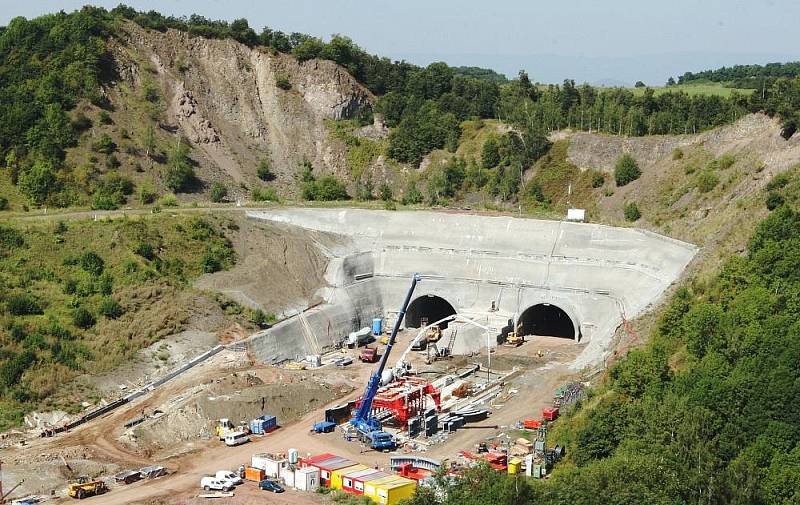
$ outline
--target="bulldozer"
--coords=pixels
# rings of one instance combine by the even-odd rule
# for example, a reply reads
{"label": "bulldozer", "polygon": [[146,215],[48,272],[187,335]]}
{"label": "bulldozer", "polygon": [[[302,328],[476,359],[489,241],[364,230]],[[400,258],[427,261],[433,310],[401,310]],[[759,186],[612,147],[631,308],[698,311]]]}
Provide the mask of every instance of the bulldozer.
{"label": "bulldozer", "polygon": [[95,481],[90,481],[87,476],[78,477],[78,482],[70,483],[68,487],[68,495],[73,498],[82,499],[103,494],[109,491],[109,490],[105,482],[97,480]]}

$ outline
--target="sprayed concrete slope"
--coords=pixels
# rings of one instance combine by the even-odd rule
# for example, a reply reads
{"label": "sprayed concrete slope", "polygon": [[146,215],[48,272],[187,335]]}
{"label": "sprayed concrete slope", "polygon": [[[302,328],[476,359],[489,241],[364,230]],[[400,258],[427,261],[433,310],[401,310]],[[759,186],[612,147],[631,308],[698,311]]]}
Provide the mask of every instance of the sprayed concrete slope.
{"label": "sprayed concrete slope", "polygon": [[[320,293],[327,302],[247,339],[249,348],[261,361],[272,362],[293,359],[330,348],[349,332],[368,325],[373,317],[386,317],[392,323],[413,271],[421,273],[424,279],[411,302],[441,297],[457,311],[499,332],[509,319],[527,318],[532,306],[556,307],[569,317],[577,345],[585,347],[573,366],[578,369],[598,363],[608,355],[611,337],[623,318],[633,318],[658,299],[669,285],[675,281],[698,250],[693,245],[638,229],[609,227],[601,225],[422,211],[398,212],[355,209],[296,209],[248,212],[248,217],[349,237],[349,245],[333,253],[326,277],[329,286]],[[485,334],[466,331],[459,338],[474,341],[475,346],[485,345]]]}

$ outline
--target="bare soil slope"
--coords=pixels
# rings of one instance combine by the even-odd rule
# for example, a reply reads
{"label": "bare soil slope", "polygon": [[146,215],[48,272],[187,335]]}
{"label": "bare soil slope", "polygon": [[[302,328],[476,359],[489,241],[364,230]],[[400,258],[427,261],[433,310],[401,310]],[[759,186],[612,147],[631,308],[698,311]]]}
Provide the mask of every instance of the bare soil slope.
{"label": "bare soil slope", "polygon": [[[570,140],[566,158],[583,170],[594,169],[608,173],[606,185],[593,191],[597,204],[595,218],[614,224],[624,224],[623,207],[628,202],[636,202],[643,216],[635,225],[700,245],[704,249],[698,265],[714,266],[723,256],[743,250],[752,228],[768,212],[764,204],[765,187],[774,176],[800,163],[800,136],[796,135],[788,140],[781,138],[779,122],[762,114],[750,114],[733,124],[697,135],[659,136],[632,138],[581,132],[559,135]],[[615,162],[625,152],[636,158],[642,172],[641,178],[623,187],[615,187],[612,174]]]}
{"label": "bare soil slope", "polygon": [[239,217],[236,221],[239,230],[232,238],[238,259],[236,265],[229,270],[203,276],[194,284],[197,288],[220,292],[246,306],[260,309],[279,316],[307,308],[312,303],[315,291],[325,285],[324,275],[328,261],[318,235],[298,228],[290,228]]}

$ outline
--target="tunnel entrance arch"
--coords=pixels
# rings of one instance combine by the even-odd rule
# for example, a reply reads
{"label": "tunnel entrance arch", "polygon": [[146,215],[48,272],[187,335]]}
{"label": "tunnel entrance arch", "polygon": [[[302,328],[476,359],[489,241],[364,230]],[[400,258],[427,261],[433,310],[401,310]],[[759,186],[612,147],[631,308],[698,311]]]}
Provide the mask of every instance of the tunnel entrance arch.
{"label": "tunnel entrance arch", "polygon": [[550,336],[567,338],[578,340],[577,330],[573,321],[566,311],[555,305],[547,303],[540,303],[532,306],[525,310],[520,316],[517,324],[520,325],[519,333],[524,336],[529,335]]}
{"label": "tunnel entrance arch", "polygon": [[[448,301],[441,297],[429,294],[418,297],[412,301],[407,310],[405,320],[405,326],[409,328],[419,328],[437,321],[450,315],[456,314],[456,310]],[[438,324],[442,329],[446,329],[448,325],[447,321]]]}

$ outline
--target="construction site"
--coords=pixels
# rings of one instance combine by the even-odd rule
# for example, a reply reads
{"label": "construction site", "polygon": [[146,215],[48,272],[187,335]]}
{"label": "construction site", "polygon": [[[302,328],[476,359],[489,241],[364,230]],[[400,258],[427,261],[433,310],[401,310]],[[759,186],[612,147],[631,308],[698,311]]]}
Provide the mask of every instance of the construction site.
{"label": "construction site", "polygon": [[[0,496],[13,503],[64,502],[79,498],[102,503],[201,503],[210,497],[224,503],[257,503],[267,492],[274,503],[323,503],[326,493],[310,493],[319,487],[368,497],[377,503],[394,504],[412,495],[417,486],[434,485],[430,477],[440,471],[457,476],[462,468],[483,462],[498,471],[544,479],[565,450],[548,441],[548,431],[562,413],[584,397],[592,381],[620,351],[619,336],[627,331],[628,322],[661,301],[698,251],[693,245],[642,230],[566,221],[551,221],[434,211],[398,212],[351,209],[285,208],[247,211],[242,218],[285,234],[303,234],[313,246],[313,253],[325,258],[323,282],[303,304],[287,308],[279,322],[262,331],[230,333],[176,362],[175,366],[114,394],[78,415],[42,414],[30,421],[28,430],[5,433],[0,440],[3,463]],[[250,286],[238,295],[253,298],[260,287]]]}

